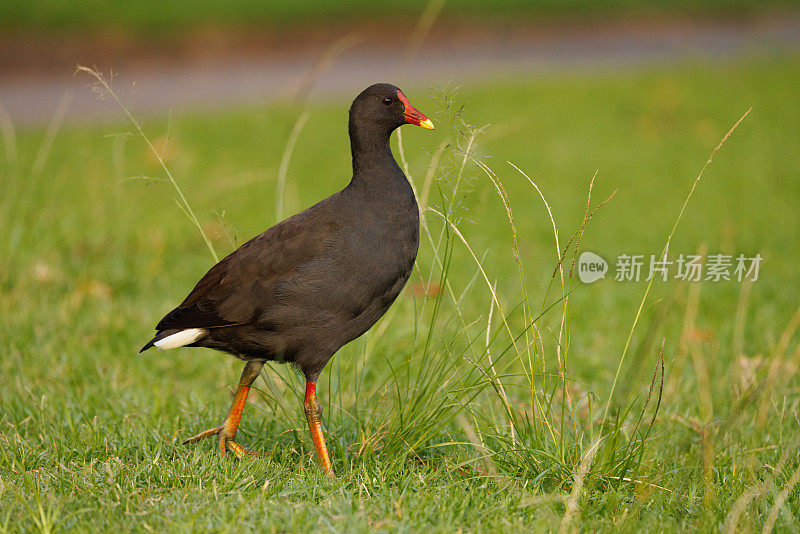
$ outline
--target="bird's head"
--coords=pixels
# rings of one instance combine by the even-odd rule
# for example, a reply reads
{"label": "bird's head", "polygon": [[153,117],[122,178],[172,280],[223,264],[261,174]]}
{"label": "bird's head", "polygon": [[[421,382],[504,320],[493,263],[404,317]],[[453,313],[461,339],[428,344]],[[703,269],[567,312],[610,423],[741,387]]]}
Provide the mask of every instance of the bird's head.
{"label": "bird's head", "polygon": [[381,127],[389,132],[405,124],[412,124],[427,129],[434,129],[433,122],[411,105],[404,93],[396,86],[386,83],[379,83],[370,86],[360,93],[355,99],[350,109],[350,119],[351,125],[365,126],[372,125]]}

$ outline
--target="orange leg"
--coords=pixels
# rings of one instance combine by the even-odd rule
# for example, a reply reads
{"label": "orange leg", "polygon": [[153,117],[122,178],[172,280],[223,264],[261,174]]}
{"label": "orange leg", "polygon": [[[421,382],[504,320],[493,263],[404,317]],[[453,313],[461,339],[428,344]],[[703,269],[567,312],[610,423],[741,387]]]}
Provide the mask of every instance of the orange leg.
{"label": "orange leg", "polygon": [[209,429],[184,441],[183,444],[194,443],[211,436],[217,435],[219,439],[219,450],[220,456],[224,457],[228,449],[240,458],[249,453],[246,449],[234,441],[249,392],[253,383],[258,376],[263,366],[263,362],[257,361],[249,361],[245,366],[240,379],[239,385],[228,415],[221,426]]}
{"label": "orange leg", "polygon": [[331,464],[320,420],[322,412],[322,408],[316,396],[316,387],[315,383],[310,381],[306,383],[306,389],[304,405],[304,409],[311,434],[320,462],[325,473],[328,474],[332,473]]}

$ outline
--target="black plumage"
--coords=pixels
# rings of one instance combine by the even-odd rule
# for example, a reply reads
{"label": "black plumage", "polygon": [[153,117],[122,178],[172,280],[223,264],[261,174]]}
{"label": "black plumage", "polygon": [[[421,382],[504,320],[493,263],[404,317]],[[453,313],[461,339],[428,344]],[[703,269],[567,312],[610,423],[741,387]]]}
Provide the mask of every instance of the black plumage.
{"label": "black plumage", "polygon": [[183,302],[158,322],[156,335],[142,350],[184,329],[204,329],[201,336],[189,345],[223,350],[243,360],[291,362],[301,370],[309,383],[315,383],[322,369],[339,348],[366,332],[385,313],[405,285],[413,269],[419,242],[419,212],[412,188],[392,155],[389,136],[397,127],[409,123],[432,128],[430,121],[413,108],[400,90],[391,84],[374,84],[358,95],[349,110],[349,129],[353,167],[353,178],[344,189],[257,235],[211,268]]}

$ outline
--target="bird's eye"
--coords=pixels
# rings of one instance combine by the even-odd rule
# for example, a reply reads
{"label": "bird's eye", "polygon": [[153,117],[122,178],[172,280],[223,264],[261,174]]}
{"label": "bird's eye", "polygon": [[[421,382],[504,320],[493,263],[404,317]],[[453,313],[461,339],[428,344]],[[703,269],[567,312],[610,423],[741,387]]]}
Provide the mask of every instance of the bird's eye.
{"label": "bird's eye", "polygon": [[393,101],[392,99],[387,97],[383,99],[383,103],[386,105],[390,105]]}

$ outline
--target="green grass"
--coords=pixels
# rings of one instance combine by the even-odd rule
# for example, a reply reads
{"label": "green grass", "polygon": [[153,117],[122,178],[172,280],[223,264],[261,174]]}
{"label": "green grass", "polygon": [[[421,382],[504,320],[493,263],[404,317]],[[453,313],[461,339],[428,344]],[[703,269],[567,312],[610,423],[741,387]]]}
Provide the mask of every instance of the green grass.
{"label": "green grass", "polygon": [[[0,11],[0,27],[48,31],[61,30],[104,32],[124,30],[160,34],[202,27],[247,27],[319,24],[357,20],[414,21],[428,4],[430,0],[414,0],[383,2],[360,0],[344,2],[328,2],[317,0],[303,3],[253,0],[205,1],[193,0],[176,3],[166,3],[155,0],[129,0],[125,2],[50,0],[8,0]],[[772,0],[766,3],[749,0],[675,0],[655,3],[638,0],[617,0],[602,2],[583,0],[543,0],[523,2],[516,0],[452,0],[444,4],[442,15],[444,19],[476,19],[485,23],[488,19],[519,21],[520,16],[531,20],[554,19],[572,20],[615,15],[711,14],[720,15],[745,14],[769,9],[793,7],[795,3],[785,0]]]}
{"label": "green grass", "polygon": [[[286,366],[267,371],[242,420],[241,443],[268,455],[239,461],[217,459],[212,441],[185,448],[180,440],[222,420],[241,363],[201,348],[136,354],[156,323],[212,264],[199,233],[173,202],[174,193],[131,125],[71,126],[55,132],[51,149],[39,154],[46,132],[20,131],[5,140],[0,221],[0,530],[273,530],[549,530],[559,528],[580,463],[600,435],[605,437],[583,478],[572,525],[588,530],[721,529],[740,496],[757,492],[743,507],[738,527],[760,530],[778,500],[786,498],[774,519],[777,530],[797,530],[800,497],[793,487],[798,467],[798,336],[789,323],[798,306],[799,219],[798,56],[752,58],[728,65],[686,64],[645,71],[498,81],[491,86],[466,86],[448,103],[438,91],[407,90],[413,103],[438,124],[435,132],[404,128],[403,145],[417,190],[423,190],[432,151],[448,140],[431,186],[430,203],[462,232],[497,291],[503,314],[495,305],[475,262],[453,230],[430,211],[413,285],[370,333],[339,351],[319,380],[336,480],[324,480],[315,466],[302,415],[300,381]],[[275,188],[281,156],[296,116],[287,105],[211,116],[183,116],[144,124],[156,143],[169,132],[168,164],[218,251],[224,253],[275,222]],[[552,207],[562,247],[583,220],[588,183],[597,169],[592,206],[619,190],[589,223],[579,246],[612,260],[622,253],[658,254],[694,179],[721,137],[750,106],[753,110],[722,148],[703,176],[673,239],[671,254],[707,252],[765,256],[760,277],[750,288],[737,282],[653,284],[611,402],[610,388],[646,284],[605,280],[589,285],[572,284],[561,357],[567,378],[560,377],[556,345],[563,307],[557,303],[523,341],[530,319],[562,296],[552,275],[556,260],[551,223],[536,190],[505,161],[510,160],[534,179]],[[284,211],[295,212],[344,186],[350,175],[345,119],[348,101],[315,102],[289,164]],[[513,232],[498,193],[476,159],[496,173],[511,203],[525,289],[513,253]],[[659,379],[645,408],[662,338],[666,377],[659,411],[654,411]],[[460,119],[485,128],[461,171],[462,151],[471,130]],[[431,279],[446,288],[435,297],[421,297],[421,287]],[[515,354],[507,332],[520,336]]]}

